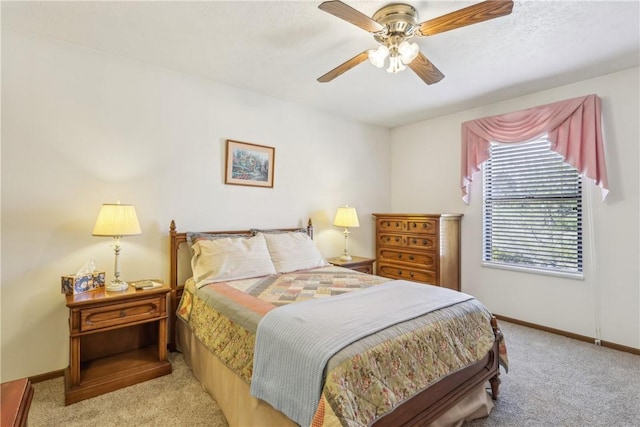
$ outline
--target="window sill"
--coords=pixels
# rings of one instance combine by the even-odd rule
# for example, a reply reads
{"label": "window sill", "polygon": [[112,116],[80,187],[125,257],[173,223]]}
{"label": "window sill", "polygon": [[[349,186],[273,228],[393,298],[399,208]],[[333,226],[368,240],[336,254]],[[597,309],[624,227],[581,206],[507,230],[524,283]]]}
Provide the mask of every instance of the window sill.
{"label": "window sill", "polygon": [[506,264],[491,262],[482,262],[482,266],[485,267],[506,270],[514,271],[523,273],[552,276],[577,280],[584,280],[584,273],[575,273],[555,271],[546,270],[531,268],[517,266]]}

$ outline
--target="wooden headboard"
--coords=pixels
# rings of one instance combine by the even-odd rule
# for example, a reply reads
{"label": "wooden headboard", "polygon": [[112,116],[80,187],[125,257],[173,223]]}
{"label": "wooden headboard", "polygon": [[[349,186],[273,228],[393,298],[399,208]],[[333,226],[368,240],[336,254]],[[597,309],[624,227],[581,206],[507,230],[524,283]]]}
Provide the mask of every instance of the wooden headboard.
{"label": "wooden headboard", "polygon": [[[176,313],[184,287],[184,283],[183,278],[191,277],[191,268],[189,263],[185,262],[181,263],[180,250],[186,250],[190,257],[190,253],[186,247],[187,239],[187,232],[178,232],[174,219],[170,224],[170,284],[171,290],[170,294],[169,337],[169,350],[175,351],[175,331]],[[243,235],[251,234],[251,229],[245,230],[219,231],[197,231],[208,234],[234,234]],[[307,233],[313,240],[313,227],[311,219],[309,219],[306,228]],[[284,231],[296,231],[302,229],[299,227],[277,229]]]}

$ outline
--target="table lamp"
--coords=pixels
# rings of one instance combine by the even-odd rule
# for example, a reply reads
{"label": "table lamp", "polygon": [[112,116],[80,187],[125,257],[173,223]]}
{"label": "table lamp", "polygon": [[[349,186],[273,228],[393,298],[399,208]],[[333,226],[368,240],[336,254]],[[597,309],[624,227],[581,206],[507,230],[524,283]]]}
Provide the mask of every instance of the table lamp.
{"label": "table lamp", "polygon": [[346,205],[338,208],[334,220],[333,225],[339,227],[343,227],[344,229],[343,233],[345,238],[345,245],[344,254],[339,258],[342,260],[348,261],[353,259],[348,252],[348,238],[350,233],[349,228],[355,227],[359,227],[359,223],[357,213],[355,208]]}
{"label": "table lamp", "polygon": [[121,291],[128,289],[128,284],[120,279],[119,259],[120,247],[120,239],[124,236],[137,235],[141,234],[141,229],[139,224],[134,206],[118,202],[115,204],[103,204],[100,210],[92,235],[113,237],[115,240],[114,251],[115,249],[115,267],[114,278],[106,287],[106,291]]}

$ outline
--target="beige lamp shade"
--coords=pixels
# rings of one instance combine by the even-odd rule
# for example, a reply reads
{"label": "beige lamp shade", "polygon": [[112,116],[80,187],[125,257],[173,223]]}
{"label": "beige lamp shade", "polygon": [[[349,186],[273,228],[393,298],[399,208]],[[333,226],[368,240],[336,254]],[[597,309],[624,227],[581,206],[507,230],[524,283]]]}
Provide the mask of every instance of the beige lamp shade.
{"label": "beige lamp shade", "polygon": [[357,213],[355,207],[343,206],[339,207],[336,213],[333,225],[339,227],[350,228],[359,227],[359,223]]}
{"label": "beige lamp shade", "polygon": [[101,208],[92,234],[95,236],[105,236],[116,237],[133,235],[137,235],[141,234],[141,230],[134,206],[126,204],[103,204]]}

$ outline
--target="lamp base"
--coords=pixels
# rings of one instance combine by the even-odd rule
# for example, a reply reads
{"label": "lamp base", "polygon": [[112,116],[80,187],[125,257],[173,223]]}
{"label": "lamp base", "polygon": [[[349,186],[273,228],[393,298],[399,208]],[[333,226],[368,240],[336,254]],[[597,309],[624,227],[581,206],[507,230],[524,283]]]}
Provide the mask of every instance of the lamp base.
{"label": "lamp base", "polygon": [[128,283],[120,280],[113,280],[105,286],[106,291],[114,292],[127,290],[126,289],[129,287]]}
{"label": "lamp base", "polygon": [[344,255],[340,256],[340,259],[344,261],[351,261],[352,259],[352,257],[351,256],[347,254],[342,254]]}

